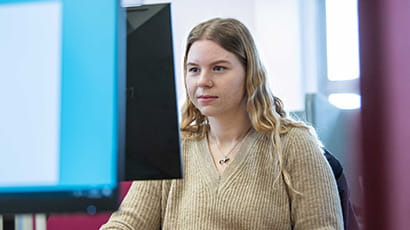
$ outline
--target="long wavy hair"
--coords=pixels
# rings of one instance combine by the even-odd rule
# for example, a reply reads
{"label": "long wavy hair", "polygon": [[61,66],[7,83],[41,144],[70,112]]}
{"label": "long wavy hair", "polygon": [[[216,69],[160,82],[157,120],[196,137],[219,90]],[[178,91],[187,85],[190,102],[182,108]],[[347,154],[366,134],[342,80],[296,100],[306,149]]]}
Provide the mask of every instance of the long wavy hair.
{"label": "long wavy hair", "polygon": [[[228,51],[234,54],[241,62],[246,72],[245,79],[245,88],[246,108],[251,121],[252,127],[259,132],[269,132],[272,142],[273,154],[277,154],[279,166],[284,178],[285,182],[293,190],[288,172],[283,166],[283,160],[280,136],[288,131],[293,127],[308,127],[301,122],[297,122],[287,117],[282,101],[277,97],[272,94],[267,85],[266,72],[261,62],[253,39],[248,29],[240,21],[230,18],[215,18],[199,24],[191,30],[188,36],[184,58],[184,77],[187,72],[186,67],[188,54],[193,43],[199,40],[212,40]],[[182,109],[181,130],[182,139],[200,139],[205,137],[210,128],[207,117],[200,112],[189,99],[188,94],[186,94],[186,101]]]}

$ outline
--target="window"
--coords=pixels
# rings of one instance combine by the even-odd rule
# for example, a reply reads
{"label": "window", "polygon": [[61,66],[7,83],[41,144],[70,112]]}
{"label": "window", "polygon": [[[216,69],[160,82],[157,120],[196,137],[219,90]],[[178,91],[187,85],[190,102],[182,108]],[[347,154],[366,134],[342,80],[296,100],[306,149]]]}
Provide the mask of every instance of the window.
{"label": "window", "polygon": [[324,86],[324,94],[328,97],[330,102],[341,109],[355,109],[360,108],[359,79],[359,50],[358,19],[357,0],[325,0],[325,4],[324,8],[325,14],[325,24],[324,28],[325,32],[326,48],[325,61],[324,59],[327,74],[325,74],[326,78],[321,81]]}

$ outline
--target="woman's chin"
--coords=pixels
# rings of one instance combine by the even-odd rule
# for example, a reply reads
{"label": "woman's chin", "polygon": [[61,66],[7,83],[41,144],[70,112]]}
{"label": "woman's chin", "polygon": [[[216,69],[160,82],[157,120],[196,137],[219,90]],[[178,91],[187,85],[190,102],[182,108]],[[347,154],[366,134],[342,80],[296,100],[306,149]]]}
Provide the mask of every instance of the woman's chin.
{"label": "woman's chin", "polygon": [[208,108],[203,108],[201,109],[200,110],[201,114],[207,117],[212,117],[217,115],[216,111],[213,110]]}

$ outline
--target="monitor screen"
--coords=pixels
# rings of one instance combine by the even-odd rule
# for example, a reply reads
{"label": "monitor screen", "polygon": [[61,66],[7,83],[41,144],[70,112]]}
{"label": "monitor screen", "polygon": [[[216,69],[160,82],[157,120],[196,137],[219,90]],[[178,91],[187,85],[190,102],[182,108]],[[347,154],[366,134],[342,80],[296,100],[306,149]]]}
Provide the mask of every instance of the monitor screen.
{"label": "monitor screen", "polygon": [[117,191],[121,154],[123,150],[125,113],[125,12],[117,0],[0,0],[0,135],[0,213],[69,212],[80,211],[92,213],[104,210],[114,210],[117,206]]}

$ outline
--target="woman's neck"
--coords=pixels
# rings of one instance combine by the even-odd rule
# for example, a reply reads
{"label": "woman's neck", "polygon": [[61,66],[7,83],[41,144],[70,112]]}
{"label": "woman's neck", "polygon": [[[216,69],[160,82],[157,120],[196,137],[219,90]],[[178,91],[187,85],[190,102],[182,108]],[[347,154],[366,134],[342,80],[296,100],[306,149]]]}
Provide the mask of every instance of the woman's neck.
{"label": "woman's neck", "polygon": [[248,131],[252,127],[251,122],[249,117],[247,113],[243,113],[229,119],[224,119],[213,117],[208,117],[209,122],[210,126],[210,135],[219,143],[224,143],[236,141],[240,140]]}

